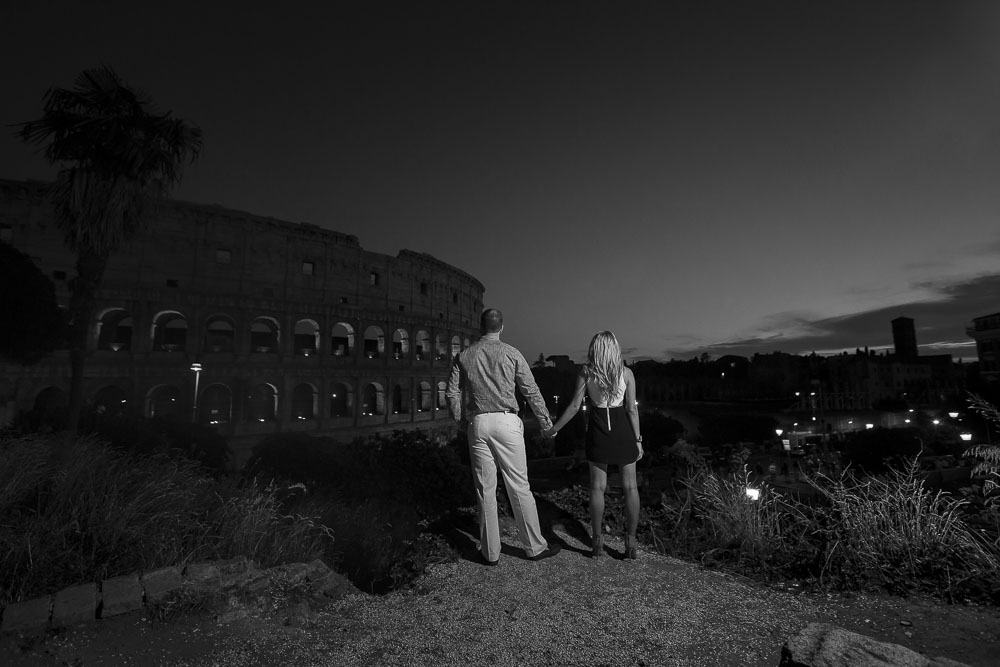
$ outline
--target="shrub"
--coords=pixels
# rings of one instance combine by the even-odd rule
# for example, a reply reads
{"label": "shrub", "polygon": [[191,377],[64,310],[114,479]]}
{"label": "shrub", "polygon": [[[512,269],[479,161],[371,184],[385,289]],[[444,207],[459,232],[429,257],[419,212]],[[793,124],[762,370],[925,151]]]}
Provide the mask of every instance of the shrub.
{"label": "shrub", "polygon": [[345,444],[301,434],[283,434],[266,439],[257,446],[247,468],[250,473],[277,480],[300,482],[311,488],[313,494],[329,501],[323,520],[337,536],[337,567],[361,589],[381,593],[406,585],[420,575],[433,562],[454,557],[453,552],[433,534],[433,529],[458,509],[476,503],[469,469],[461,463],[459,441],[445,442],[421,432],[397,431],[390,436],[373,436]]}
{"label": "shrub", "polygon": [[416,431],[395,431],[389,436],[372,436],[344,444],[300,434],[277,435],[262,441],[255,449],[247,468],[251,473],[306,483],[319,488],[332,497],[349,504],[373,498],[392,498],[402,505],[413,507],[421,519],[433,521],[456,508],[475,502],[469,469],[461,464],[456,445]]}
{"label": "shrub", "polygon": [[966,501],[926,489],[919,475],[919,458],[913,458],[903,469],[892,469],[887,476],[858,479],[849,470],[836,479],[819,476],[810,481],[828,500],[816,510],[817,536],[822,538],[824,551],[822,578],[847,588],[879,588],[898,593],[918,589],[952,595],[966,583],[995,578],[1000,564],[997,551],[989,546],[962,518],[962,509]]}
{"label": "shrub", "polygon": [[255,484],[254,480],[212,479],[193,462],[160,455],[146,458],[125,455],[92,438],[83,438],[67,446],[35,436],[0,440],[0,453],[6,462],[0,469],[0,600],[7,602],[55,591],[71,585],[164,566],[243,555],[267,566],[290,560],[311,560],[332,553],[332,534],[314,518],[322,509],[314,506],[312,514],[289,515],[279,504],[277,488]]}

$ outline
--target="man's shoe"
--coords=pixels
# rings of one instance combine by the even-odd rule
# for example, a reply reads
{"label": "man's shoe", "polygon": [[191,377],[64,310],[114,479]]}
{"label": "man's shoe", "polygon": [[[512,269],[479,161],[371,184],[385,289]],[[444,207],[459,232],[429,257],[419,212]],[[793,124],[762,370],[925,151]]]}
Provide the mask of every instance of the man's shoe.
{"label": "man's shoe", "polygon": [[546,550],[533,556],[528,557],[528,560],[536,562],[550,558],[558,554],[561,550],[561,546],[557,544],[550,544]]}
{"label": "man's shoe", "polygon": [[489,560],[485,555],[478,551],[480,563],[489,566],[497,566],[499,563],[499,559],[495,560]]}

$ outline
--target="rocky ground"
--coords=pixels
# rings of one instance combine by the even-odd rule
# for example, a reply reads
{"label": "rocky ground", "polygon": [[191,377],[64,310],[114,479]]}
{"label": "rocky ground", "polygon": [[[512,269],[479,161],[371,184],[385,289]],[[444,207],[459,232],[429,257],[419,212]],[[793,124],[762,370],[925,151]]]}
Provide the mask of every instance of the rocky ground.
{"label": "rocky ground", "polygon": [[8,636],[0,639],[0,664],[16,666],[162,665],[166,666],[259,665],[692,665],[777,666],[785,639],[812,621],[826,622],[885,641],[901,644],[930,657],[941,656],[975,666],[1000,665],[1000,611],[994,608],[946,604],[928,599],[900,599],[863,595],[843,597],[798,593],[794,586],[766,586],[643,551],[637,561],[620,560],[621,543],[610,542],[606,556],[594,561],[578,538],[556,527],[556,539],[564,545],[559,556],[539,563],[526,561],[508,533],[500,566],[487,567],[476,562],[471,535],[459,561],[434,566],[413,588],[381,597],[354,592],[334,600],[274,592],[248,599],[235,596],[207,608],[172,614],[162,621],[146,611],[94,623],[40,639]]}

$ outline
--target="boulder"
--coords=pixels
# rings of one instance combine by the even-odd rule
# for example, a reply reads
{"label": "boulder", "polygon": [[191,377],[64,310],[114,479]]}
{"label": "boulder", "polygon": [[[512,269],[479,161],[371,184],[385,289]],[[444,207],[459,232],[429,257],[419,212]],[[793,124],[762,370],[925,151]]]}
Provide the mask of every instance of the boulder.
{"label": "boulder", "polygon": [[880,641],[829,624],[812,623],[788,639],[782,650],[781,667],[969,667],[961,663],[945,658],[930,658],[900,645]]}

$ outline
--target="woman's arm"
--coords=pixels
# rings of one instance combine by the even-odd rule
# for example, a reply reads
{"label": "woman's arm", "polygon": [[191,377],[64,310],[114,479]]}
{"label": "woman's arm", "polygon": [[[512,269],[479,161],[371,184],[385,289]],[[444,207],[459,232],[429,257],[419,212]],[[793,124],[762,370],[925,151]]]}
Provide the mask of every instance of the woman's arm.
{"label": "woman's arm", "polygon": [[577,377],[574,394],[566,408],[555,424],[547,431],[545,435],[552,437],[576,415],[582,404],[584,397],[586,383],[583,373],[579,373]]}
{"label": "woman's arm", "polygon": [[631,369],[626,367],[624,370],[626,383],[625,400],[625,406],[628,417],[631,423],[639,451],[639,460],[643,455],[643,450],[642,441],[636,401],[635,379]]}

